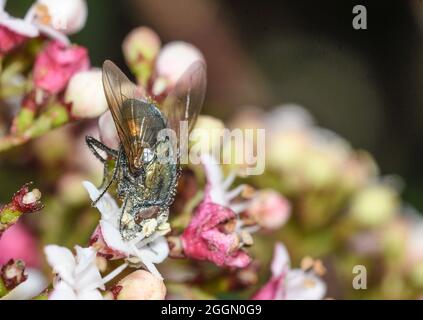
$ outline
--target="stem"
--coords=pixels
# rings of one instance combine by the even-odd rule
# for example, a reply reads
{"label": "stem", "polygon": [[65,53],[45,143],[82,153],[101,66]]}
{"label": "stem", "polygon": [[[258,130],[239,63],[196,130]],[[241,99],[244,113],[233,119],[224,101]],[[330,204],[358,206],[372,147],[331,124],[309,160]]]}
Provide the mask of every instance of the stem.
{"label": "stem", "polygon": [[17,97],[19,97],[23,95],[25,91],[25,86],[23,85],[16,85],[10,86],[12,85],[6,86],[8,85],[2,85],[0,88],[0,99],[3,100],[12,98]]}
{"label": "stem", "polygon": [[18,132],[1,137],[0,138],[0,152],[2,152],[23,144],[33,139],[43,135],[53,129],[61,126],[69,122],[70,118],[67,110],[64,105],[56,103],[47,108],[44,112],[34,120],[31,113],[26,112],[24,107],[19,114],[15,118],[17,125],[21,124],[26,129],[21,133]]}

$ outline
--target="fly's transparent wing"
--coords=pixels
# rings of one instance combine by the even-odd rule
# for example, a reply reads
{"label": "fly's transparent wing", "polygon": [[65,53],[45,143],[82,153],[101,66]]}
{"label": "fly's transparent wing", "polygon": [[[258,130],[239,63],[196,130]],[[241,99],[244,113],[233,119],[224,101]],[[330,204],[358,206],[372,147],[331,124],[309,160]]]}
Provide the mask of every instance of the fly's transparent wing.
{"label": "fly's transparent wing", "polygon": [[130,163],[143,162],[143,152],[145,148],[151,149],[148,152],[154,152],[153,148],[155,147],[159,133],[161,130],[166,128],[166,123],[160,111],[155,106],[155,105],[149,102],[136,99],[130,99],[125,101],[121,109],[123,120],[127,129],[125,134],[130,143],[128,147],[128,152],[125,152]]}
{"label": "fly's transparent wing", "polygon": [[127,134],[128,130],[126,122],[122,113],[122,108],[126,100],[141,98],[141,95],[138,89],[112,61],[106,60],[103,64],[103,85],[105,94],[108,104],[111,113],[121,142],[123,145],[126,152],[130,144],[130,141]]}
{"label": "fly's transparent wing", "polygon": [[130,167],[132,171],[141,166],[144,148],[152,148],[155,144],[158,132],[162,129],[166,127],[163,117],[159,110],[150,102],[145,99],[141,89],[131,82],[113,62],[106,60],[103,65],[103,84],[106,97],[119,137],[124,149]]}
{"label": "fly's transparent wing", "polygon": [[167,121],[168,127],[175,131],[179,138],[180,126],[180,121],[187,121],[188,125],[188,130],[191,131],[201,110],[204,100],[206,89],[206,65],[201,61],[196,61],[188,69],[180,78],[161,106],[161,110]]}

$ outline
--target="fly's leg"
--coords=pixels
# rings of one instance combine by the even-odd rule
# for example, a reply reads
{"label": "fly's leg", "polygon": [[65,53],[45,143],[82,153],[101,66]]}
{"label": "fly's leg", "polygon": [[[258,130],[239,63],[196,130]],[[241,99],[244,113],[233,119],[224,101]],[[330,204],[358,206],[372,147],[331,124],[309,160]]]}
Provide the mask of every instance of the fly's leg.
{"label": "fly's leg", "polygon": [[91,136],[86,136],[86,143],[89,148],[96,158],[103,163],[106,161],[98,152],[96,148],[105,152],[110,156],[115,159],[118,157],[119,151],[112,149],[108,147],[98,140]]}
{"label": "fly's leg", "polygon": [[93,154],[99,161],[103,163],[104,167],[103,168],[103,177],[102,182],[100,186],[100,189],[104,188],[105,184],[106,185],[108,173],[108,168],[107,159],[103,158],[98,152],[97,149],[98,149],[105,152],[106,154],[114,159],[116,159],[118,155],[118,151],[115,150],[108,147],[96,139],[90,136],[86,136],[86,143],[88,147]]}
{"label": "fly's leg", "polygon": [[115,167],[113,171],[112,177],[106,186],[101,193],[97,198],[97,199],[92,202],[92,206],[96,206],[97,202],[102,198],[109,188],[113,182],[117,177],[120,167],[121,160],[123,155],[122,148],[121,146],[119,149],[118,157],[117,155],[117,161]]}

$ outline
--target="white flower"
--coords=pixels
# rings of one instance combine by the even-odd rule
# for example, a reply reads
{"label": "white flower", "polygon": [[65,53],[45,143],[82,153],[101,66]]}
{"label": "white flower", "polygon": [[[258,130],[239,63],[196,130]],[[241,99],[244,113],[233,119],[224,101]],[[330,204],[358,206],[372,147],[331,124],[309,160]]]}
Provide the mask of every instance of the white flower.
{"label": "white flower", "polygon": [[35,37],[39,35],[39,31],[38,28],[28,21],[10,16],[5,10],[6,0],[0,0],[0,25],[1,25],[18,34],[29,37]]}
{"label": "white flower", "polygon": [[41,32],[54,39],[56,39],[66,44],[70,43],[69,39],[64,34],[73,34],[81,30],[85,25],[87,18],[87,4],[85,0],[37,0],[31,7],[25,17],[26,22],[30,22],[38,28]]}
{"label": "white flower", "polygon": [[205,153],[201,155],[201,162],[205,170],[207,178],[207,183],[205,191],[206,195],[206,200],[230,209],[236,213],[236,220],[235,231],[239,236],[242,242],[246,244],[251,245],[253,241],[251,233],[257,232],[261,227],[258,225],[245,225],[244,221],[240,217],[239,213],[245,211],[251,204],[251,200],[235,202],[233,200],[242,194],[248,186],[242,184],[230,190],[230,188],[237,175],[235,171],[233,171],[225,178],[221,167],[216,159],[210,154]]}
{"label": "white flower", "polygon": [[102,79],[102,71],[99,69],[91,69],[91,70],[79,72],[72,76],[68,84],[65,95],[65,101],[72,104],[71,113],[74,117],[83,118],[93,118],[97,117],[103,113],[108,109],[108,105],[106,99],[103,88]]}
{"label": "white flower", "polygon": [[153,86],[153,92],[155,95],[159,95],[168,87],[173,87],[188,68],[196,61],[204,61],[204,58],[201,52],[191,44],[180,41],[167,43],[162,49],[159,54],[156,61],[155,68],[157,77]]}
{"label": "white flower", "polygon": [[87,9],[85,0],[39,0],[32,5],[23,19],[12,17],[5,11],[6,0],[0,0],[0,25],[1,25],[18,34],[31,38],[37,37],[41,33],[55,40],[57,40],[67,45],[71,43],[65,34],[71,34],[80,30],[85,24],[87,13]]}
{"label": "white flower", "polygon": [[201,154],[201,162],[205,170],[207,178],[207,190],[212,202],[231,209],[236,213],[239,213],[245,210],[248,206],[248,201],[237,203],[233,203],[233,199],[240,195],[245,189],[246,185],[240,185],[232,190],[228,190],[236,178],[236,172],[231,172],[225,179],[222,170],[216,159],[212,156],[208,154]]}
{"label": "white flower", "polygon": [[[164,261],[167,257],[169,253],[169,248],[166,240],[163,236],[171,229],[165,222],[164,225],[158,227],[158,231],[147,237],[141,233],[137,238],[130,241],[125,241],[122,237],[119,230],[119,222],[121,211],[116,202],[107,192],[97,203],[96,207],[101,213],[100,227],[102,236],[107,246],[114,251],[124,255],[130,263],[138,264],[141,263],[154,275],[161,279],[162,277],[154,265]],[[100,195],[100,191],[90,182],[84,180],[83,184],[93,201]]]}
{"label": "white flower", "polygon": [[326,295],[326,284],[317,276],[311,271],[307,271],[300,269],[291,269],[289,255],[285,246],[281,243],[277,243],[275,247],[275,254],[271,266],[272,276],[279,276],[283,275],[285,279],[282,283],[283,288],[282,289],[285,293],[285,299],[290,300],[320,300]]}
{"label": "white flower", "polygon": [[102,278],[100,273],[96,264],[96,251],[92,248],[82,248],[76,245],[76,258],[69,249],[55,245],[49,245],[45,247],[45,253],[49,264],[52,268],[54,273],[58,275],[54,285],[54,290],[48,299],[55,300],[95,300],[104,299],[99,290],[105,290],[104,284],[126,268],[127,264],[124,264],[112,272],[107,277]]}

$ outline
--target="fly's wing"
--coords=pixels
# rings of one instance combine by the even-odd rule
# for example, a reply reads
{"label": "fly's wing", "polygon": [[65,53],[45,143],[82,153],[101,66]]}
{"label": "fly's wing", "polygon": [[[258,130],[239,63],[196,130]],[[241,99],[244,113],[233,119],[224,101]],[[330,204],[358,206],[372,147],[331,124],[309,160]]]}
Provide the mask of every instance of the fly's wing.
{"label": "fly's wing", "polygon": [[103,65],[103,84],[106,97],[120,140],[122,144],[132,172],[136,167],[135,163],[139,162],[139,158],[143,156],[143,149],[147,147],[150,148],[154,146],[156,141],[157,135],[160,130],[166,127],[163,117],[158,109],[144,98],[141,90],[125,76],[125,75],[113,62],[106,60]]}
{"label": "fly's wing", "polygon": [[139,90],[113,62],[107,59],[103,64],[103,85],[105,94],[108,104],[111,113],[121,142],[124,147],[126,154],[129,154],[130,140],[128,136],[128,127],[124,116],[122,110],[125,101],[129,99],[136,99],[142,97]]}
{"label": "fly's wing", "polygon": [[165,117],[169,128],[175,131],[179,138],[180,126],[180,121],[188,121],[188,132],[192,130],[203,105],[206,89],[206,65],[201,61],[196,61],[188,69],[180,78],[161,106],[161,110]]}
{"label": "fly's wing", "polygon": [[129,152],[127,152],[127,156],[130,163],[137,157],[142,156],[143,148],[150,148],[152,153],[156,144],[158,135],[161,130],[166,128],[165,120],[160,112],[152,103],[136,99],[128,99],[123,104],[121,111],[124,123],[128,129],[126,135],[129,140]]}

